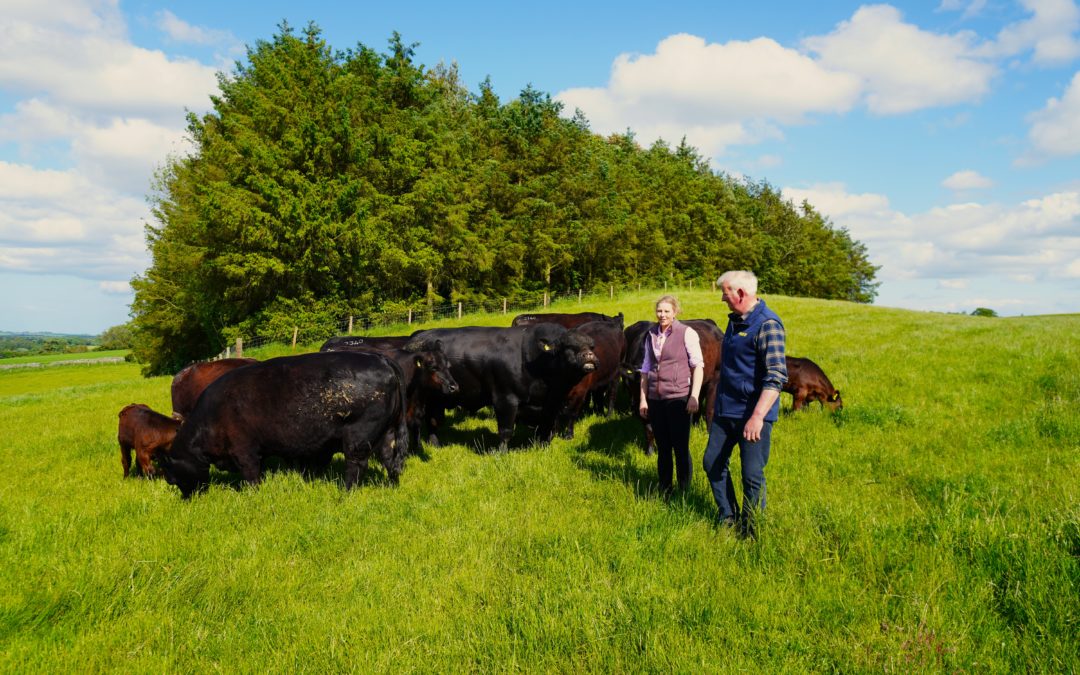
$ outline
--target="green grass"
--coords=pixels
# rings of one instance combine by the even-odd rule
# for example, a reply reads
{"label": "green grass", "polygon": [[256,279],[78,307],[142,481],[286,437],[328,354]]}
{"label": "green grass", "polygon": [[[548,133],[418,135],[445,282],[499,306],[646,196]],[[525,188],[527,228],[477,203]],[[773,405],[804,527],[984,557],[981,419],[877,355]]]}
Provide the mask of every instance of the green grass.
{"label": "green grass", "polygon": [[[209,491],[186,502],[163,481],[122,480],[116,440],[116,413],[132,401],[169,413],[168,378],[141,379],[135,363],[0,372],[0,670],[7,672],[108,671],[335,672],[339,671],[774,672],[1074,672],[1080,669],[1080,373],[1080,315],[996,319],[922,313],[833,302],[770,297],[788,327],[790,354],[814,358],[842,391],[846,408],[835,417],[819,410],[781,417],[767,472],[770,504],[756,544],[713,528],[714,505],[699,464],[707,432],[694,429],[695,476],[691,492],[669,504],[655,498],[655,463],[638,449],[639,424],[629,417],[585,419],[575,439],[532,448],[519,433],[517,449],[502,455],[476,452],[496,444],[492,417],[453,418],[452,443],[409,459],[398,488],[387,487],[381,469],[373,466],[357,490],[344,491],[340,457],[327,480],[271,471],[259,489],[238,488],[235,475],[217,473]],[[651,317],[653,294],[615,301],[556,305],[554,311],[624,311],[628,322]],[[717,294],[683,291],[684,317],[726,319]],[[462,323],[509,325],[509,316],[468,317]],[[264,358],[293,350],[278,345],[252,354]]]}

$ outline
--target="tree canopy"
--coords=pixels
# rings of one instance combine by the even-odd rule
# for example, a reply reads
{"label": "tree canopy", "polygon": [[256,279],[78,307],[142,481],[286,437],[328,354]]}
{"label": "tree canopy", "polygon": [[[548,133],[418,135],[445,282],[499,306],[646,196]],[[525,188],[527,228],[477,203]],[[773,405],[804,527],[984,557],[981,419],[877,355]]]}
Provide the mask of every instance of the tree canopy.
{"label": "tree canopy", "polygon": [[192,152],[169,158],[158,173],[146,235],[153,263],[132,281],[136,353],[149,373],[167,373],[217,352],[234,334],[254,335],[299,321],[333,327],[343,316],[416,308],[437,302],[512,297],[544,290],[563,291],[625,283],[714,278],[727,269],[754,269],[765,292],[871,302],[876,293],[875,271],[864,246],[805,203],[796,208],[769,184],[736,179],[711,171],[706,161],[684,141],[674,148],[662,141],[642,148],[631,131],[607,137],[593,133],[580,110],[569,120],[551,96],[528,86],[513,100],[501,102],[486,81],[475,94],[463,87],[455,65],[426,68],[414,61],[414,48],[395,33],[385,54],[363,46],[335,53],[313,23],[298,34],[285,24],[270,41],[257,41],[231,75],[221,74],[211,113],[187,116]]}

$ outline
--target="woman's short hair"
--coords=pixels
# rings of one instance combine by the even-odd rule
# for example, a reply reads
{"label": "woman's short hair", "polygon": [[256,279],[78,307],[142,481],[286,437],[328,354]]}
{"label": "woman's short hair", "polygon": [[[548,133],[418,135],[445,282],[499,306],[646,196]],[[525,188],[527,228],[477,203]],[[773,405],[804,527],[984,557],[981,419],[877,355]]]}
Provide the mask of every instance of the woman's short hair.
{"label": "woman's short hair", "polygon": [[654,309],[663,303],[667,303],[671,305],[676,315],[681,311],[681,306],[677,298],[672,295],[664,295],[657,300],[654,306]]}
{"label": "woman's short hair", "polygon": [[738,270],[726,271],[717,279],[717,286],[722,286],[726,283],[731,288],[736,290],[741,289],[748,295],[752,296],[756,296],[758,284],[757,278],[752,271]]}

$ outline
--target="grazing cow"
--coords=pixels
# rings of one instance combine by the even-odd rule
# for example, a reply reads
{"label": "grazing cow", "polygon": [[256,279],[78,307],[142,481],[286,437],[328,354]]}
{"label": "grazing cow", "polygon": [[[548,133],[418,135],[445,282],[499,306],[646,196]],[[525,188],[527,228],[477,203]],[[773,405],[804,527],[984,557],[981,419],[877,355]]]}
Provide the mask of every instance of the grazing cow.
{"label": "grazing cow", "polygon": [[119,413],[118,436],[124,477],[131,475],[131,453],[134,449],[136,459],[135,474],[149,477],[155,474],[153,461],[156,456],[170,447],[180,425],[179,421],[152,410],[146,404],[131,404],[124,407]]}
{"label": "grazing cow", "polygon": [[842,409],[843,404],[839,390],[835,389],[829,379],[820,367],[810,359],[787,356],[786,360],[788,379],[782,390],[793,395],[793,410],[797,411],[804,407],[808,402],[818,401],[824,409],[826,405],[834,412]]}
{"label": "grazing cow", "polygon": [[562,437],[569,439],[573,437],[576,420],[580,417],[583,408],[591,394],[598,410],[607,415],[612,415],[622,362],[625,356],[626,344],[620,313],[617,321],[595,321],[586,323],[578,327],[577,331],[593,340],[597,364],[595,370],[587,374],[570,389],[562,415],[563,429]]}
{"label": "grazing cow", "polygon": [[170,450],[159,455],[158,465],[167,481],[178,487],[185,498],[208,485],[210,464],[235,466],[250,485],[260,482],[263,457],[272,456],[312,466],[327,466],[336,451],[344,452],[346,465],[345,482],[350,489],[362,475],[373,452],[384,466],[391,481],[397,483],[408,449],[408,432],[405,420],[405,387],[401,369],[384,355],[373,353],[334,352],[305,354],[271,359],[226,373],[207,388],[178,433]]}
{"label": "grazing cow", "polygon": [[247,358],[227,358],[213,361],[194,363],[181,370],[173,379],[171,386],[173,417],[178,420],[183,421],[194,408],[199,397],[209,384],[225,373],[237,368],[257,363],[257,359]]}
{"label": "grazing cow", "polygon": [[376,352],[384,354],[396,362],[403,372],[406,388],[407,408],[406,415],[410,438],[410,447],[415,452],[420,452],[420,429],[422,421],[426,419],[431,396],[439,394],[450,395],[458,392],[458,386],[453,378],[441,341],[409,337],[402,343],[399,337],[381,338],[331,338],[339,341],[330,346],[330,341],[323,345],[322,351]]}
{"label": "grazing cow", "polygon": [[321,347],[319,351],[323,352],[334,351],[357,351],[372,350],[403,349],[412,340],[411,336],[364,337],[359,336],[340,336],[329,338]]}
{"label": "grazing cow", "polygon": [[489,405],[495,409],[501,451],[506,450],[517,420],[538,426],[537,438],[546,443],[553,436],[556,420],[563,407],[570,388],[597,366],[592,339],[574,330],[568,330],[554,323],[539,323],[534,325],[513,328],[472,327],[425,330],[418,337],[441,340],[451,365],[451,373],[461,389],[454,395],[440,396],[429,411],[430,443],[438,445],[436,433],[445,420],[445,408],[459,407],[472,412]]}
{"label": "grazing cow", "polygon": [[[711,423],[714,411],[714,403],[720,376],[719,371],[723,333],[712,319],[688,319],[681,322],[695,330],[698,335],[703,357],[703,378],[697,419],[704,418],[706,425]],[[625,330],[627,344],[626,355],[622,368],[623,383],[630,395],[631,409],[636,416],[640,400],[640,370],[644,356],[647,332],[654,322],[640,321],[633,324]],[[651,425],[647,420],[642,420],[645,436],[645,454],[652,455],[655,448]]]}
{"label": "grazing cow", "polygon": [[569,330],[594,321],[607,321],[618,322],[621,330],[624,315],[620,312],[617,316],[610,316],[595,312],[582,312],[580,313],[532,313],[520,314],[513,319],[511,326],[516,327],[532,325],[539,323],[554,323],[560,325]]}

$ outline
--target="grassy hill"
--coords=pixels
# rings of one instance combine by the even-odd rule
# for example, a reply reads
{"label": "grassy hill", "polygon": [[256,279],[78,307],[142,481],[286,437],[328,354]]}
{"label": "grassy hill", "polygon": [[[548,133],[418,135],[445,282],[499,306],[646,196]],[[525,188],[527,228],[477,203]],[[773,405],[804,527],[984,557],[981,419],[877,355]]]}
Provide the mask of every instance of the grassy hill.
{"label": "grassy hill", "polygon": [[[688,497],[667,504],[655,496],[655,462],[639,450],[640,425],[629,417],[585,419],[575,439],[532,448],[523,439],[506,455],[477,452],[496,444],[492,417],[453,418],[452,444],[409,459],[399,488],[388,487],[375,464],[357,490],[343,491],[340,458],[330,479],[306,479],[288,471],[272,472],[258,489],[237,489],[235,476],[217,473],[210,491],[187,502],[162,481],[123,480],[115,436],[118,410],[135,401],[169,412],[168,378],[142,379],[135,363],[0,372],[0,670],[6,672],[103,671],[602,671],[1076,672],[1080,665],[1080,385],[1080,316],[989,318],[924,313],[826,301],[769,297],[789,329],[789,354],[814,358],[842,391],[846,408],[835,417],[817,408],[779,420],[768,468],[769,509],[758,542],[745,542],[713,527],[714,507],[700,464],[707,430],[693,430],[694,486]],[[628,322],[650,318],[654,294],[553,307],[557,311],[624,311]],[[726,312],[717,293],[681,291],[685,318],[713,317],[723,326]],[[509,325],[509,316],[466,317],[462,324]],[[256,357],[292,351],[274,346]]]}

